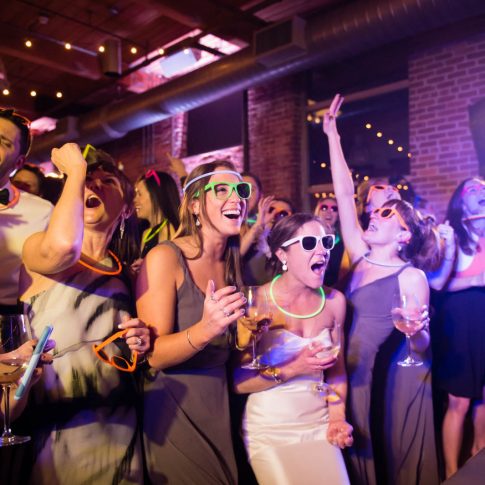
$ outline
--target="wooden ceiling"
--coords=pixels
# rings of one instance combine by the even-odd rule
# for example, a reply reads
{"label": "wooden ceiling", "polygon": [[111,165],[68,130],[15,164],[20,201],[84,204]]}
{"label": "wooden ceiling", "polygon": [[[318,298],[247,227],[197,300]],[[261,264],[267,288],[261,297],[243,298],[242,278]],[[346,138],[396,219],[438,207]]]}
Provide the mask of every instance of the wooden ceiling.
{"label": "wooden ceiling", "polygon": [[[0,105],[13,106],[33,120],[44,115],[58,118],[68,115],[78,115],[132,94],[123,79],[104,76],[100,67],[98,47],[113,38],[121,40],[123,74],[128,71],[133,62],[197,29],[243,45],[251,43],[253,32],[270,23],[286,19],[296,14],[306,16],[348,1],[343,0],[98,0],[11,0],[0,2],[0,59],[3,63],[8,82],[9,96],[0,93]],[[38,93],[36,97],[29,96],[32,89]],[[65,48],[65,42],[72,44],[70,51]],[[32,42],[31,48],[24,45],[28,39]],[[56,98],[57,91],[62,91],[62,98]],[[131,47],[136,47],[137,54],[131,53]]]}

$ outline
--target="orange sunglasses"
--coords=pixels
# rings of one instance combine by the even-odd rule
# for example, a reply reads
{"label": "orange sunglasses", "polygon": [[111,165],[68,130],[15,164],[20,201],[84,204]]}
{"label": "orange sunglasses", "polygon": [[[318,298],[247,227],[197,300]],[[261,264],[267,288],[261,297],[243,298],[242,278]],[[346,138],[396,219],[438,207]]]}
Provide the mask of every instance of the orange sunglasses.
{"label": "orange sunglasses", "polygon": [[390,185],[371,185],[368,192],[366,200],[366,203],[369,203],[373,191],[380,191],[388,189],[386,188],[391,188],[395,193],[399,193],[399,191],[396,186]]}
{"label": "orange sunglasses", "polygon": [[381,207],[373,210],[372,213],[382,219],[387,219],[395,215],[399,221],[400,225],[408,231],[410,231],[409,227],[404,220],[397,210],[393,207]]}
{"label": "orange sunglasses", "polygon": [[128,372],[132,372],[135,370],[137,362],[137,357],[138,355],[136,351],[132,351],[132,357],[130,362],[123,357],[119,355],[113,355],[112,357],[108,357],[108,356],[103,349],[109,344],[120,338],[124,336],[128,330],[127,329],[117,332],[104,341],[98,345],[93,345],[93,350],[98,358],[105,363],[111,365],[117,369],[121,371]]}

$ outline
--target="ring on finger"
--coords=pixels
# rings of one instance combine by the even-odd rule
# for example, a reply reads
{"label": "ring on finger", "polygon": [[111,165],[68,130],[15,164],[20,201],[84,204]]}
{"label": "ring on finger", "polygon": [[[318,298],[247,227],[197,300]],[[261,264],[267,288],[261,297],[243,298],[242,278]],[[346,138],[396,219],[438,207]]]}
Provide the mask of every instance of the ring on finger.
{"label": "ring on finger", "polygon": [[212,293],[210,297],[210,299],[211,301],[216,303],[218,302],[217,298],[216,298],[214,293]]}
{"label": "ring on finger", "polygon": [[141,346],[143,344],[143,340],[140,338],[142,337],[136,336],[136,344],[137,346]]}
{"label": "ring on finger", "polygon": [[231,313],[225,308],[222,308],[222,311],[224,315],[226,318],[230,316]]}

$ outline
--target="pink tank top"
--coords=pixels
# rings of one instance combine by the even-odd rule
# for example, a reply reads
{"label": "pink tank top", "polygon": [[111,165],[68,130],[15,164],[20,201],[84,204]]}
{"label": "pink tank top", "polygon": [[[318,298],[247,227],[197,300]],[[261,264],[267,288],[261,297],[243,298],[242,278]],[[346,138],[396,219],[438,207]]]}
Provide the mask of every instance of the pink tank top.
{"label": "pink tank top", "polygon": [[472,277],[477,276],[485,272],[485,237],[481,237],[479,241],[479,245],[477,250],[474,255],[469,265],[464,269],[455,272],[454,276],[455,278]]}

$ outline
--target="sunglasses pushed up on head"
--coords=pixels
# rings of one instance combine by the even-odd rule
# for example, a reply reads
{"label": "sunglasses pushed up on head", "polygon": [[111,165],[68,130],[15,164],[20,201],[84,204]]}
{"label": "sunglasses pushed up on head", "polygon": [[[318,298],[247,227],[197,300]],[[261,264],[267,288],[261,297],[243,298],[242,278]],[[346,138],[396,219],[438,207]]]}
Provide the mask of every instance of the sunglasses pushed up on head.
{"label": "sunglasses pushed up on head", "polygon": [[381,191],[385,190],[389,188],[394,192],[398,194],[399,194],[399,190],[395,186],[391,185],[371,185],[368,192],[366,200],[366,203],[369,203],[370,200],[373,192],[376,191]]}
{"label": "sunglasses pushed up on head", "polygon": [[299,242],[303,250],[308,251],[312,251],[316,248],[318,243],[320,242],[325,250],[329,251],[334,248],[335,242],[335,237],[332,233],[328,235],[320,236],[309,235],[305,236],[300,236],[292,238],[284,242],[280,247],[285,248],[297,242]]}

